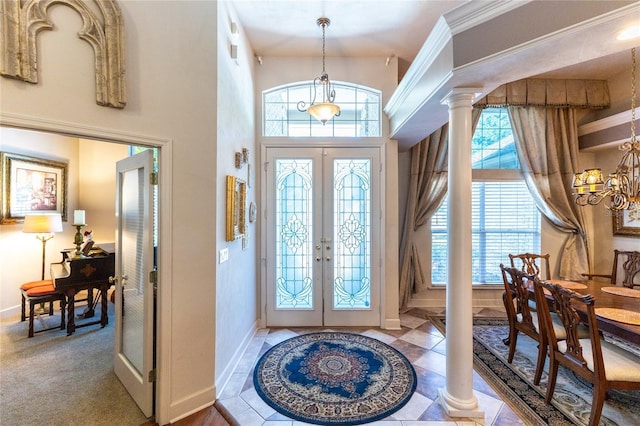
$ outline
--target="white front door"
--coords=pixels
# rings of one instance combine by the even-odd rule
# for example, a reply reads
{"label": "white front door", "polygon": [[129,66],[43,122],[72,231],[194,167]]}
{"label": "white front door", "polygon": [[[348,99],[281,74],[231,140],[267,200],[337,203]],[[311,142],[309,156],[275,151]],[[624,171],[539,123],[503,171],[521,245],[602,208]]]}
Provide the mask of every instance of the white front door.
{"label": "white front door", "polygon": [[149,278],[154,266],[153,257],[153,194],[150,177],[153,171],[153,154],[151,150],[146,150],[136,155],[117,162],[116,195],[116,214],[117,218],[116,247],[114,372],[145,415],[150,418],[153,414],[153,327],[154,285]]}
{"label": "white front door", "polygon": [[380,324],[380,221],[379,180],[381,164],[379,148],[267,148],[266,163],[267,213],[266,228],[266,322],[267,326],[374,326]]}

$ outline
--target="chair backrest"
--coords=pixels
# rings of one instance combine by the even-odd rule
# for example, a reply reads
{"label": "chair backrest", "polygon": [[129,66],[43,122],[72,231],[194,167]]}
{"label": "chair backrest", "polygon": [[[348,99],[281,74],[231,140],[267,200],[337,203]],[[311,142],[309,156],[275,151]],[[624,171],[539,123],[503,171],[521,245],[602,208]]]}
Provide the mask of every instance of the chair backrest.
{"label": "chair backrest", "polygon": [[511,267],[518,267],[516,264],[516,260],[520,260],[520,267],[522,271],[529,275],[533,275],[541,279],[547,280],[551,279],[550,268],[549,261],[550,263],[550,254],[520,253],[522,254],[509,254],[511,265]]}
{"label": "chair backrest", "polygon": [[532,285],[533,275],[529,275],[517,268],[512,267],[508,268],[501,264],[500,266],[502,273],[505,290],[505,297],[507,302],[505,305],[509,316],[515,318],[517,314],[521,314],[520,324],[528,328],[535,333],[537,333],[532,317],[531,310],[529,303],[529,298],[530,292],[529,285]]}
{"label": "chair backrest", "polygon": [[[538,317],[548,338],[550,350],[563,357],[569,362],[564,364],[579,374],[593,382],[595,377],[601,377],[604,381],[604,364],[602,355],[601,344],[595,312],[595,298],[591,295],[583,295],[565,288],[558,284],[550,283],[534,278],[534,290],[538,308]],[[594,365],[594,371],[587,369],[587,363],[583,355],[583,350],[578,333],[581,318],[575,307],[575,303],[585,304]],[[558,354],[558,338],[555,333],[550,312],[550,300],[554,311],[560,319],[565,330],[566,337],[561,339],[566,345],[566,352]]]}
{"label": "chair backrest", "polygon": [[617,285],[619,283],[626,287],[640,286],[640,251],[623,251],[615,249],[614,252],[614,258],[611,283]]}

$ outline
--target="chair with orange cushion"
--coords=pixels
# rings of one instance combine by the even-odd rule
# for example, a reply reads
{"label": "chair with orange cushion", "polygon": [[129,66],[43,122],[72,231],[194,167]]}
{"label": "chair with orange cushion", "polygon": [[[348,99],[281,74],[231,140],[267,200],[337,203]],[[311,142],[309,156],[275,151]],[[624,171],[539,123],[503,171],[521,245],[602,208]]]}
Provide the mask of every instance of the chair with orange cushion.
{"label": "chair with orange cushion", "polygon": [[[60,306],[61,322],[60,329],[64,330],[66,324],[65,320],[66,298],[64,294],[56,290],[51,279],[26,283],[21,285],[22,301],[22,315],[21,320],[24,321],[26,316],[26,303],[29,302],[29,327],[28,338],[34,337],[34,327],[35,305],[49,303],[49,315],[53,315],[53,302],[60,301]],[[46,329],[38,330],[37,332],[50,330],[58,327],[51,327]]]}
{"label": "chair with orange cushion", "polygon": [[[23,323],[26,319],[26,303],[25,292],[30,289],[35,287],[39,287],[43,286],[52,285],[52,280],[43,280],[33,281],[25,283],[20,286],[21,294],[21,320]],[[49,315],[53,315],[53,303],[49,303]]]}

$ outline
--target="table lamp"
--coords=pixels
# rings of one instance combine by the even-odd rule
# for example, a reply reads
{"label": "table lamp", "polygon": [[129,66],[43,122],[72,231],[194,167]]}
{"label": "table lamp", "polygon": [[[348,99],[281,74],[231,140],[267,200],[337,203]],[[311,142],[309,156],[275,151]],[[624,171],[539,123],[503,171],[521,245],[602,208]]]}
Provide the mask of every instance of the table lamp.
{"label": "table lamp", "polygon": [[35,233],[38,240],[42,241],[42,264],[41,279],[44,280],[45,262],[45,254],[46,242],[54,236],[54,233],[63,231],[61,218],[61,214],[27,214],[25,217],[23,227],[23,232],[28,233]]}

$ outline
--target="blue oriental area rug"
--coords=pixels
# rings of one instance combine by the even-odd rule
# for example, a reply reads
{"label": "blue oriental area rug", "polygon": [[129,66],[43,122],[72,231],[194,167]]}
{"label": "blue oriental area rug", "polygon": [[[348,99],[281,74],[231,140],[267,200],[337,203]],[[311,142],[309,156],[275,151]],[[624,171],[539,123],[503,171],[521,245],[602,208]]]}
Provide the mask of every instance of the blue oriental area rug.
{"label": "blue oriental area rug", "polygon": [[280,413],[294,419],[313,424],[332,425],[357,425],[382,419],[397,411],[408,402],[416,388],[417,381],[415,372],[409,361],[397,350],[378,340],[357,334],[334,332],[322,332],[298,336],[280,343],[268,350],[258,361],[253,378],[256,391],[266,403]]}

